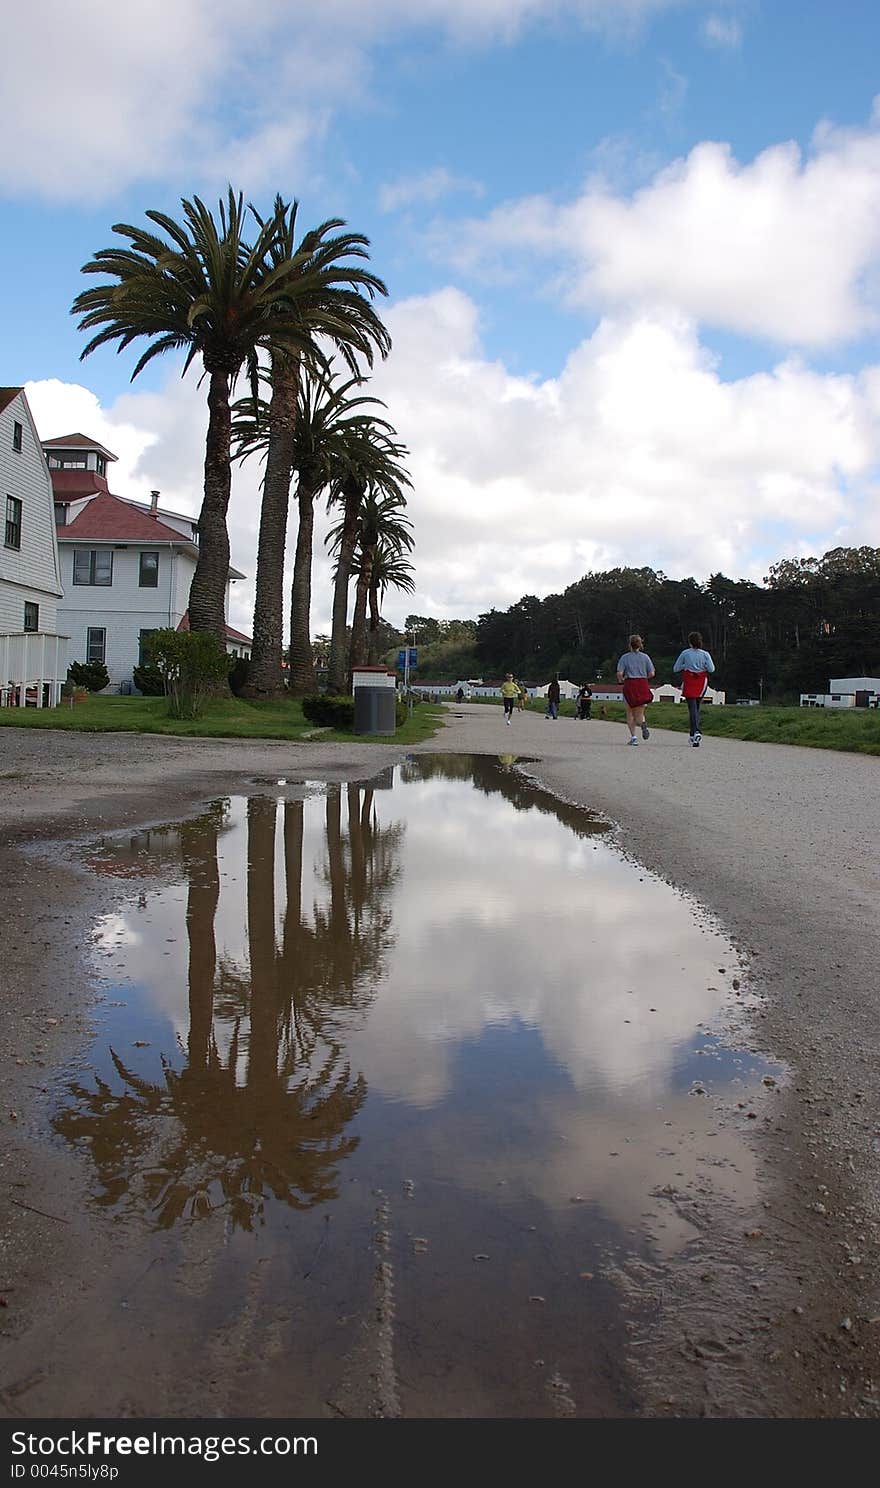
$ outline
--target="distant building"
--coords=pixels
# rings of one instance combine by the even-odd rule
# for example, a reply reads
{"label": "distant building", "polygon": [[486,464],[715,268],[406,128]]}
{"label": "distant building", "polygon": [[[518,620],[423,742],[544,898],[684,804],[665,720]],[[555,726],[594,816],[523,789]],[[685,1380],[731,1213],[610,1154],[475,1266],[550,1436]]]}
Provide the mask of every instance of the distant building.
{"label": "distant building", "polygon": [[[190,587],[198,558],[198,531],[193,517],[159,509],[159,492],[153,492],[150,506],[117,496],[109,491],[107,470],[116,457],[93,438],[77,433],[42,441],[51,478],[64,596],[59,608],[60,623],[70,638],[69,660],[104,662],[110,675],[109,691],[127,691],[133,687],[133,670],[146,660],[149,635],[161,628],[186,629]],[[251,639],[227,624],[227,650],[234,656],[250,656]],[[227,614],[231,583],[245,576],[230,566],[226,595]]]}
{"label": "distant building", "polygon": [[880,708],[880,679],[868,677],[830,678],[827,693],[801,693],[799,706],[817,708]]}
{"label": "distant building", "polygon": [[58,623],[62,585],[53,514],[53,491],[49,472],[23,387],[0,387],[0,495],[3,501],[4,528],[0,556],[0,705],[55,706],[67,671],[67,639]]}

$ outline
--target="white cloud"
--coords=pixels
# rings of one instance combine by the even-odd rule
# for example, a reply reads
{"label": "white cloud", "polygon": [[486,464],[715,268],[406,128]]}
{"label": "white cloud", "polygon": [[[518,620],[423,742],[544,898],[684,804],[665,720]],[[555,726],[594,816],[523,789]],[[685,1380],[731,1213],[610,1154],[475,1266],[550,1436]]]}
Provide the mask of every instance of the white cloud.
{"label": "white cloud", "polygon": [[704,323],[791,346],[827,346],[868,333],[877,327],[880,256],[880,112],[876,110],[868,127],[856,131],[820,126],[806,159],[794,143],[774,145],[743,166],[723,143],[703,141],[685,157],[659,171],[651,183],[626,197],[599,180],[590,181],[581,197],[560,206],[544,195],[503,204],[484,219],[435,230],[434,247],[448,252],[462,268],[495,267],[511,261],[510,248],[564,263],[566,292],[572,302],[603,309],[671,306]]}
{"label": "white cloud", "polygon": [[446,195],[465,192],[477,196],[483,195],[484,189],[479,182],[462,177],[456,177],[444,167],[438,167],[429,171],[399,178],[380,187],[379,200],[381,209],[386,212],[395,211],[417,202],[433,202]]}
{"label": "white cloud", "polygon": [[[769,559],[846,544],[880,544],[880,365],[851,376],[819,373],[793,358],[769,371],[725,383],[688,318],[672,313],[643,312],[607,318],[573,351],[557,378],[538,381],[516,376],[481,352],[477,308],[460,290],[449,289],[394,305],[388,315],[395,348],[372,382],[410,451],[417,594],[387,600],[387,615],[398,624],[408,612],[470,617],[493,606],[505,608],[524,594],[558,591],[590,570],[631,563],[704,579],[712,570],[761,579]],[[117,493],[142,497],[158,486],[165,506],[196,512],[200,504],[205,416],[202,391],[171,376],[161,393],[129,393],[104,410],[85,389],[43,382],[28,387],[39,428],[47,435],[78,429],[95,434],[121,457],[112,474]],[[236,470],[230,516],[233,562],[254,575],[261,467],[250,462]],[[314,630],[329,627],[330,576],[318,536],[314,589]],[[251,583],[236,586],[232,623],[250,628]]]}
{"label": "white cloud", "polygon": [[701,0],[425,0],[415,9],[408,0],[326,0],[318,7],[291,6],[290,0],[252,0],[246,8],[226,0],[95,0],[72,6],[68,0],[36,0],[5,16],[0,78],[6,118],[15,122],[0,160],[0,191],[65,200],[105,198],[135,181],[175,177],[183,157],[191,180],[223,183],[232,169],[248,173],[247,190],[261,189],[271,172],[306,171],[308,146],[325,129],[332,110],[358,100],[369,89],[371,47],[387,37],[429,28],[472,46],[513,41],[526,28],[565,16],[588,28],[627,33],[656,12]]}
{"label": "white cloud", "polygon": [[711,45],[720,49],[735,50],[739,48],[742,42],[742,24],[735,16],[712,12],[704,20],[701,28],[704,39]]}

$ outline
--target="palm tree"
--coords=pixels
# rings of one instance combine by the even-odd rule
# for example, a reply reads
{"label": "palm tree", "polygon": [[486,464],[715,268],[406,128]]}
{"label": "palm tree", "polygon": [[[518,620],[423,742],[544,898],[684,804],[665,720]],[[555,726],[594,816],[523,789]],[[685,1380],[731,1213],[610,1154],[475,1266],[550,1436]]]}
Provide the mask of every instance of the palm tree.
{"label": "palm tree", "polygon": [[[119,352],[143,337],[149,343],[132,372],[132,381],[154,358],[166,352],[185,352],[183,375],[197,357],[201,359],[208,382],[208,409],[203,500],[198,523],[199,555],[189,598],[191,628],[211,632],[225,647],[225,601],[229,564],[229,545],[226,519],[230,494],[230,389],[245,363],[255,385],[257,344],[264,335],[267,314],[286,302],[287,290],[282,269],[267,270],[270,248],[281,226],[275,216],[262,228],[252,246],[246,243],[244,199],[229,188],[227,202],[219,202],[218,223],[199,197],[182,200],[183,224],[156,210],[145,214],[166,236],[122,223],[112,229],[131,245],[100,250],[82,269],[82,273],[107,275],[111,281],[79,293],[71,310],[80,316],[80,330],[98,329],[81,354],[82,360],[102,345],[117,342]],[[302,333],[292,324],[289,333],[294,341]]]}
{"label": "palm tree", "polygon": [[[359,412],[362,408],[383,406],[379,400],[366,395],[351,397],[352,390],[363,385],[357,376],[340,383],[330,364],[326,373],[307,365],[301,367],[296,392],[296,416],[294,421],[292,467],[298,472],[297,497],[299,522],[291,594],[289,687],[293,695],[304,695],[314,690],[314,668],[310,633],[311,581],[315,498],[334,480],[354,439],[375,427],[393,435],[392,426],[372,413]],[[255,451],[267,449],[270,441],[270,405],[263,400],[246,399],[235,405],[233,435],[242,459]]]}
{"label": "palm tree", "polygon": [[[381,493],[371,487],[365,494],[358,516],[357,551],[352,566],[357,579],[350,652],[350,668],[363,664],[367,659],[367,606],[375,555],[381,541],[400,553],[413,550],[414,542],[410,529],[412,524],[402,512],[405,502],[401,496]],[[341,523],[328,535],[332,544],[341,539]]]}
{"label": "palm tree", "polygon": [[[369,301],[388,290],[377,276],[344,260],[367,258],[368,238],[356,233],[331,234],[345,225],[340,219],[327,220],[296,243],[297,201],[286,205],[278,195],[275,202],[276,232],[268,252],[272,268],[283,270],[287,300],[268,321],[271,397],[264,413],[266,463],[259,530],[252,654],[247,691],[254,696],[278,695],[282,686],[283,572],[291,477],[297,461],[298,392],[309,366],[327,365],[316,338],[335,346],[359,379],[356,355],[372,367],[374,350],[386,357],[391,338]],[[300,335],[291,342],[287,338],[288,317],[292,314]],[[303,366],[301,337],[309,337],[313,351]],[[266,225],[254,208],[250,208],[262,232]],[[259,410],[250,410],[256,426]]]}
{"label": "palm tree", "polygon": [[347,680],[346,629],[348,605],[348,589],[357,542],[360,511],[367,491],[371,489],[404,502],[404,487],[412,484],[401,463],[406,447],[395,442],[382,429],[373,428],[360,433],[348,443],[340,470],[331,492],[331,501],[342,505],[342,517],[330,538],[337,548],[335,571],[330,650],[327,685],[328,693],[341,693],[346,690]]}
{"label": "palm tree", "polygon": [[369,615],[368,648],[368,663],[378,664],[380,647],[381,602],[389,588],[395,588],[406,593],[413,593],[415,589],[412,565],[402,552],[388,546],[381,539],[373,556],[368,595]]}

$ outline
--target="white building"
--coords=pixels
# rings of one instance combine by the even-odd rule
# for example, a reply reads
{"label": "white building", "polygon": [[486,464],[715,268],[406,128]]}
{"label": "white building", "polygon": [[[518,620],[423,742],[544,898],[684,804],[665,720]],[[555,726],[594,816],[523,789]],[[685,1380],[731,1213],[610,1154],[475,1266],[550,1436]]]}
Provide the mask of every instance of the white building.
{"label": "white building", "polygon": [[[151,633],[162,628],[188,629],[189,592],[198,557],[198,535],[194,518],[158,509],[159,493],[154,491],[150,507],[111,494],[107,481],[107,465],[117,458],[97,442],[79,433],[43,441],[54,493],[55,517],[64,596],[59,609],[62,626],[70,637],[70,661],[103,661],[109,671],[111,691],[127,691],[133,686],[133,670],[147,659],[145,644]],[[227,624],[227,649],[231,655],[249,657],[252,640]],[[226,596],[227,616],[230,585],[245,575],[230,567]]]}
{"label": "white building", "polygon": [[800,695],[800,707],[843,708],[863,707],[876,708],[880,707],[880,679],[868,677],[850,677],[829,679],[828,692],[824,694],[806,693]]}
{"label": "white building", "polygon": [[[609,701],[623,702],[624,698],[621,684],[614,682],[597,682],[591,683],[594,704]],[[654,678],[649,682],[656,703],[679,703],[684,701],[681,688],[671,683],[658,683]],[[722,706],[726,705],[726,692],[722,690],[707,688],[701,700],[703,704]]]}
{"label": "white building", "polygon": [[0,388],[0,490],[4,506],[3,542],[0,548],[0,705],[53,706],[58,702],[67,667],[66,635],[59,634],[58,609],[62,588],[54,522],[52,485],[46,462],[23,389],[19,387]]}

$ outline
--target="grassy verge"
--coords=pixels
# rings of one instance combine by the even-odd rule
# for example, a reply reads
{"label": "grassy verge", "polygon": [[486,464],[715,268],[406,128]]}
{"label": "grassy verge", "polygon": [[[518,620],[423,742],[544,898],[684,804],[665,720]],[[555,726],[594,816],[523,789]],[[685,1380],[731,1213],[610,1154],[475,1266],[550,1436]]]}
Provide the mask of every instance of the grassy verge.
{"label": "grassy verge", "polygon": [[[747,707],[704,705],[701,711],[702,733],[707,737],[720,737],[880,755],[880,710],[834,710],[763,706]],[[647,715],[650,728],[688,733],[689,724],[685,704],[659,703],[650,707]],[[624,722],[626,709],[622,703],[609,702],[605,705],[608,720]],[[560,716],[574,717],[575,709],[573,703],[563,702]],[[528,711],[544,714],[544,703],[532,702]],[[593,719],[599,718],[602,704],[593,701]],[[498,700],[480,699],[488,706],[502,707]]]}
{"label": "grassy verge", "polygon": [[276,702],[254,702],[233,698],[219,699],[208,704],[202,717],[194,722],[168,719],[165,699],[93,695],[72,709],[65,705],[55,709],[0,709],[0,725],[41,729],[57,729],[90,732],[129,732],[163,734],[187,737],[250,738],[305,740],[314,735],[329,741],[390,742],[410,744],[432,736],[439,725],[443,712],[442,705],[421,704],[394,736],[361,736],[327,730],[316,731],[315,725],[304,718],[300,702],[295,700]]}

